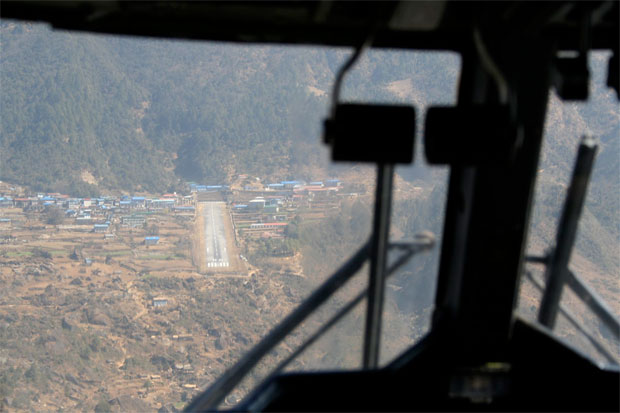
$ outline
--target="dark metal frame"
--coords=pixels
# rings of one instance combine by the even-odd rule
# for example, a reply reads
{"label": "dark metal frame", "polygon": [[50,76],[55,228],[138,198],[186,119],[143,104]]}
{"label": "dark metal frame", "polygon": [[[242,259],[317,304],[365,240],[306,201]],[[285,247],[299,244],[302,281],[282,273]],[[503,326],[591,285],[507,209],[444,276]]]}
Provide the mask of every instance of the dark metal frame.
{"label": "dark metal frame", "polygon": [[[306,350],[312,344],[335,325],[361,302],[368,296],[368,288],[361,292],[352,300],[343,307],[325,323],[292,353],[285,359],[281,361],[263,381],[265,383],[272,379],[284,369],[289,364]],[[428,239],[423,243],[394,243],[390,244],[390,249],[400,249],[404,251],[396,261],[386,269],[387,278],[395,274],[397,270],[407,263],[412,256],[419,252],[432,247],[434,243],[433,239]]]}
{"label": "dark metal frame", "polygon": [[[361,269],[365,262],[371,258],[371,242],[369,241],[356,252],[343,266],[318,288],[301,304],[247,353],[234,365],[219,377],[217,381],[188,405],[184,411],[204,411],[214,410],[251,370],[264,357],[279,343],[305,320],[311,314],[323,304]],[[271,372],[268,379],[274,376],[280,371],[358,304],[368,293],[369,289],[357,296],[337,313],[294,352]],[[385,274],[389,275],[393,273],[417,253],[429,250],[434,244],[434,239],[427,238],[410,243],[401,243],[390,245],[386,245],[385,249],[392,248],[405,251],[387,270]]]}
{"label": "dark metal frame", "polygon": [[373,230],[370,261],[371,266],[369,275],[368,298],[366,316],[366,326],[364,339],[363,368],[377,368],[379,360],[381,329],[381,322],[383,311],[383,302],[385,287],[385,280],[388,273],[386,269],[387,265],[387,247],[389,240],[389,232],[394,165],[386,164],[377,166],[377,176]]}
{"label": "dark metal frame", "polygon": [[[516,147],[512,159],[498,164],[471,166],[452,166],[451,170],[434,317],[434,328],[442,325],[451,330],[460,362],[475,365],[483,360],[504,358],[511,331],[520,275],[538,162],[550,83],[550,64],[552,44],[526,37],[499,44],[491,42],[488,46],[507,80],[509,87],[509,99],[514,125],[521,137],[520,146]],[[466,105],[484,102],[497,102],[497,95],[492,79],[484,70],[474,51],[463,53],[461,80],[458,105]],[[518,84],[527,84],[528,87],[514,88]]]}
{"label": "dark metal frame", "polygon": [[576,236],[579,219],[586,198],[587,188],[598,147],[591,138],[584,137],[579,147],[576,163],[558,229],[556,240],[556,245],[548,260],[547,273],[546,277],[547,287],[542,299],[538,321],[549,328],[553,328],[564,285],[567,281],[568,275],[568,266]]}
{"label": "dark metal frame", "polygon": [[[607,348],[607,346],[595,339],[593,333],[589,331],[580,324],[574,314],[567,309],[563,304],[558,303],[556,311],[563,315],[572,326],[585,337],[596,350],[610,363],[614,365],[618,365],[618,358],[614,355],[615,351]],[[530,281],[543,295],[548,290],[548,286],[546,286],[540,281],[536,279],[530,271],[526,271],[525,273],[527,281]],[[576,277],[570,271],[571,277]],[[614,320],[616,324],[618,320]]]}
{"label": "dark metal frame", "polygon": [[596,341],[589,332],[578,324],[574,316],[561,305],[561,298],[565,284],[585,303],[612,333],[616,339],[620,339],[620,322],[600,297],[582,280],[571,271],[568,266],[577,231],[580,215],[585,202],[588,185],[594,164],[595,157],[598,147],[591,137],[583,137],[579,145],[571,182],[567,194],[557,232],[555,248],[545,257],[527,256],[526,261],[531,263],[542,264],[546,266],[545,277],[546,283],[544,287],[536,280],[530,272],[526,272],[528,279],[543,293],[538,318],[540,323],[550,329],[554,327],[558,312],[562,313],[576,329],[586,336],[593,346],[613,364],[618,364],[618,360],[613,351],[608,351],[605,346]]}
{"label": "dark metal frame", "polygon": [[[620,339],[620,321],[613,313],[601,297],[595,292],[578,276],[568,269],[567,272],[565,282],[577,296],[593,311],[612,333],[618,339]],[[528,256],[526,259],[527,262],[531,263],[548,265],[549,257],[544,257]]]}

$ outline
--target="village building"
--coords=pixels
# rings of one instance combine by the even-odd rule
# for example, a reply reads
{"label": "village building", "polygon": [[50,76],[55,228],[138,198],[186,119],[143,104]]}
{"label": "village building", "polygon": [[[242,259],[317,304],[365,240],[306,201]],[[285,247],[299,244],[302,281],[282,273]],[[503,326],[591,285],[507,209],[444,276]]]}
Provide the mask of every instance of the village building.
{"label": "village building", "polygon": [[145,207],[146,202],[146,198],[142,196],[135,196],[131,198],[131,207],[136,208],[141,208]]}
{"label": "village building", "polygon": [[93,232],[98,233],[103,233],[107,232],[109,228],[109,224],[105,223],[106,224],[94,224],[93,228]]}
{"label": "village building", "polygon": [[144,216],[140,215],[131,215],[129,216],[125,216],[121,217],[121,225],[124,227],[138,228],[143,226],[146,222],[146,218]]}
{"label": "village building", "polygon": [[157,245],[159,241],[160,238],[157,236],[146,236],[145,239],[145,245],[149,246],[150,245]]}
{"label": "village building", "polygon": [[194,213],[195,211],[195,207],[193,206],[175,206],[173,209],[174,212],[183,213],[183,212],[188,213]]}
{"label": "village building", "polygon": [[265,206],[266,201],[262,198],[257,198],[250,200],[248,206],[249,210],[254,211],[258,210],[262,210]]}
{"label": "village building", "polygon": [[168,299],[165,297],[164,297],[158,296],[160,297],[155,297],[152,299],[152,303],[153,307],[163,307],[168,305]]}
{"label": "village building", "polygon": [[0,208],[9,208],[13,206],[13,199],[10,197],[0,197]]}
{"label": "village building", "polygon": [[303,185],[303,182],[299,181],[282,181],[281,184],[283,185],[285,189],[292,189],[296,187],[297,186]]}
{"label": "village building", "polygon": [[76,224],[79,225],[92,225],[92,219],[90,215],[85,215],[81,216],[78,216],[75,221]]}
{"label": "village building", "polygon": [[177,201],[173,198],[162,198],[158,199],[153,199],[150,203],[150,208],[156,209],[173,208],[176,202]]}
{"label": "village building", "polygon": [[284,189],[284,184],[280,183],[275,183],[271,184],[268,184],[267,186],[267,190],[280,190]]}
{"label": "village building", "polygon": [[14,206],[20,208],[25,208],[31,206],[33,202],[33,200],[29,198],[25,198],[23,197],[21,198],[15,198],[14,201]]}

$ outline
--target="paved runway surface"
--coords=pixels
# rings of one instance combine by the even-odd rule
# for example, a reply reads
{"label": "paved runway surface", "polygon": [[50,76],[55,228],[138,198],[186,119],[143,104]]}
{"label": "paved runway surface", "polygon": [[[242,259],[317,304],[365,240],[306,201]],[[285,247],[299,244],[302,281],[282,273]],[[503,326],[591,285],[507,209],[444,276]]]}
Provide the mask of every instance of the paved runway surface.
{"label": "paved runway surface", "polygon": [[229,267],[229,260],[226,245],[226,240],[225,229],[222,214],[221,202],[207,202],[202,210],[205,224],[206,263],[208,268],[221,267]]}

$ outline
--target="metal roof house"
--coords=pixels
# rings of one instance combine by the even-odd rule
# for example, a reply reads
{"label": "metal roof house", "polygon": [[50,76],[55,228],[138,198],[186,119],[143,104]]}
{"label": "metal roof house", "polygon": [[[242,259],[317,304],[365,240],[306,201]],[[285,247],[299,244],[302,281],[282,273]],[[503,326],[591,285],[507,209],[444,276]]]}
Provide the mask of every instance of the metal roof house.
{"label": "metal roof house", "polygon": [[145,224],[146,220],[145,216],[131,215],[127,216],[121,217],[121,222],[122,226],[127,227],[139,227]]}
{"label": "metal roof house", "polygon": [[109,228],[109,224],[94,224],[93,228],[93,232],[98,233],[103,233],[107,232],[108,228]]}
{"label": "metal roof house", "polygon": [[165,199],[167,198],[161,199],[153,199],[151,202],[150,206],[153,208],[170,208],[174,206],[176,202],[176,199],[170,198]]}
{"label": "metal roof house", "polygon": [[330,187],[336,187],[341,185],[341,181],[337,179],[331,179],[325,181],[325,186]]}
{"label": "metal roof house", "polygon": [[0,197],[0,208],[9,208],[13,206],[13,199],[10,197]]}
{"label": "metal roof house", "polygon": [[155,297],[152,299],[152,303],[154,307],[162,307],[168,305],[168,299],[165,297]]}
{"label": "metal roof house", "polygon": [[154,245],[158,244],[160,238],[157,236],[148,236],[146,237],[145,238],[145,245]]}

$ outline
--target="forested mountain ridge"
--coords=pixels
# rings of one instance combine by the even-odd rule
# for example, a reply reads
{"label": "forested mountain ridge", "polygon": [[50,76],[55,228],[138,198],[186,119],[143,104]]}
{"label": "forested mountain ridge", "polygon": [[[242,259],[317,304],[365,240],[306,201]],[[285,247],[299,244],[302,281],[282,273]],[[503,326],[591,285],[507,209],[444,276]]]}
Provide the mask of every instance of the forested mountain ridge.
{"label": "forested mountain ridge", "polygon": [[[40,189],[73,192],[93,192],[104,189],[164,191],[184,180],[222,182],[235,173],[248,173],[265,176],[292,175],[310,176],[316,167],[326,168],[327,155],[320,142],[320,127],[334,75],[348,51],[318,48],[266,47],[114,37],[53,31],[44,26],[4,21],[0,29],[2,36],[2,119],[0,133],[1,161],[0,178]],[[424,101],[440,91],[447,75],[453,83],[457,72],[429,68],[420,54],[370,54],[347,79],[343,95],[378,100],[409,100],[412,96],[412,67],[415,78],[428,79],[416,87],[416,100]]]}
{"label": "forested mountain ridge", "polygon": [[98,188],[90,188],[81,176],[85,172],[95,177],[94,182],[106,187],[123,185],[119,182],[144,179],[159,183],[164,177],[156,167],[148,178],[139,173],[150,164],[155,164],[162,160],[152,153],[153,145],[137,132],[138,120],[135,112],[146,97],[145,91],[129,81],[114,63],[114,58],[106,48],[100,47],[100,40],[94,37],[82,38],[70,34],[52,35],[38,26],[14,25],[4,23],[2,27],[2,60],[1,64],[2,108],[0,143],[2,154],[0,173],[3,179],[29,185],[35,188],[83,192],[92,192]]}

